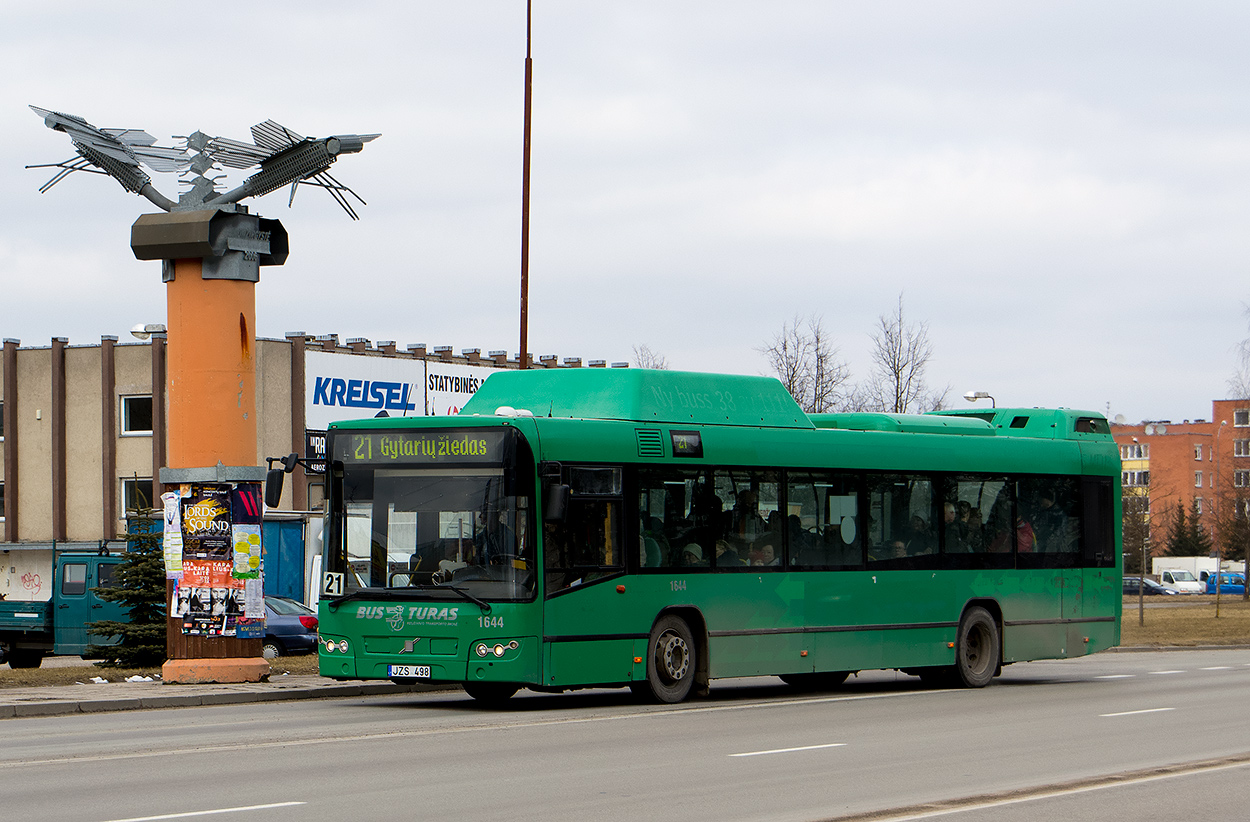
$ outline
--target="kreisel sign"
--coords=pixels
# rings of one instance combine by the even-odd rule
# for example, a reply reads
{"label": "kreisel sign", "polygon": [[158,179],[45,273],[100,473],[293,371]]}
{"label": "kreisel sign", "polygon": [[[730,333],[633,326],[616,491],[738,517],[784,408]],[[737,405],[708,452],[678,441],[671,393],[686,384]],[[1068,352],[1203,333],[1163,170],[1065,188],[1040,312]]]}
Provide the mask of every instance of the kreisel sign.
{"label": "kreisel sign", "polygon": [[305,405],[305,425],[307,429],[325,430],[332,421],[363,418],[444,415],[457,413],[487,377],[501,369],[430,361],[309,350],[305,354],[306,394]]}

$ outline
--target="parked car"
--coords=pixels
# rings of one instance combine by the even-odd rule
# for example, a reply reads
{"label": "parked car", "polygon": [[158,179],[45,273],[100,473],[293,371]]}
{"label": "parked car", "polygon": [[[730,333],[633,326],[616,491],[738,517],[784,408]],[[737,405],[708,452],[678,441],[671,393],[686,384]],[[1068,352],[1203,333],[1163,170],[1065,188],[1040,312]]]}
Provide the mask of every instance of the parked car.
{"label": "parked car", "polygon": [[1126,597],[1130,595],[1135,596],[1139,595],[1140,583],[1144,583],[1145,587],[1143,593],[1146,595],[1177,595],[1178,591],[1167,587],[1149,578],[1143,580],[1138,577],[1125,577],[1123,580],[1123,593]]}
{"label": "parked car", "polygon": [[263,645],[263,654],[266,659],[273,659],[282,655],[305,654],[314,652],[317,647],[317,633],[318,621],[313,611],[294,599],[278,596],[265,596],[266,614],[266,632]]}
{"label": "parked car", "polygon": [[1219,572],[1209,575],[1206,582],[1206,594],[1217,594],[1217,586],[1219,594],[1230,594],[1243,595],[1245,590],[1245,576],[1240,573]]}
{"label": "parked car", "polygon": [[1184,594],[1201,593],[1205,592],[1205,584],[1197,579],[1192,572],[1182,569],[1169,569],[1160,571],[1160,583],[1165,586]]}

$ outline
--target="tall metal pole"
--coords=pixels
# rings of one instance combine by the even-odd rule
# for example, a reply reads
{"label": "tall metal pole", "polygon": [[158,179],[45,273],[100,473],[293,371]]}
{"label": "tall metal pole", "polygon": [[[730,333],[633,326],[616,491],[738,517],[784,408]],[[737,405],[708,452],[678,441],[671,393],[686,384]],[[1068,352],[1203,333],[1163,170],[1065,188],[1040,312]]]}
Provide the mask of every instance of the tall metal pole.
{"label": "tall metal pole", "polygon": [[529,258],[529,216],[530,182],[531,126],[532,87],[531,28],[531,0],[527,0],[527,20],[524,97],[522,212],[521,261],[520,330],[519,368],[528,368],[528,302]]}

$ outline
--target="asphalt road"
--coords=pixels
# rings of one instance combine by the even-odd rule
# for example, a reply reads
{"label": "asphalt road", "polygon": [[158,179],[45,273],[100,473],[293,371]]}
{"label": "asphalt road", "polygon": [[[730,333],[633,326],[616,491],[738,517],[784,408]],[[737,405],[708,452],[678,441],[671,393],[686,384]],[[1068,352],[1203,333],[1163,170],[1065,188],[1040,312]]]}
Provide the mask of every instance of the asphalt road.
{"label": "asphalt road", "polygon": [[861,675],[834,694],[797,695],[773,678],[716,682],[711,698],[678,706],[639,705],[623,690],[554,695],[520,694],[504,713],[482,709],[462,694],[428,694],[5,720],[0,741],[0,807],[5,818],[52,820],[216,819],[227,820],[426,820],[822,819],[871,814],[873,819],[943,818],[965,822],[1059,819],[1139,820],[1187,818],[1241,819],[1250,771],[1250,724],[1244,707],[1250,692],[1250,650],[1106,654],[1080,660],[1014,665],[984,691],[925,690],[916,679],[885,672]]}

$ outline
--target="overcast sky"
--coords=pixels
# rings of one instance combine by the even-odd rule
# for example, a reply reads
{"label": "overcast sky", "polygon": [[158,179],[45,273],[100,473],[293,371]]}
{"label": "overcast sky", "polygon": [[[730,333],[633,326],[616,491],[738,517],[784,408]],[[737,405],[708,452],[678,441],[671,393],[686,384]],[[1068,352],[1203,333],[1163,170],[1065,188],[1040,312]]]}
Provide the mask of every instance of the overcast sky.
{"label": "overcast sky", "polygon": [[[1211,398],[1223,398],[1246,321],[1250,210],[1250,8],[1243,3],[1043,2],[562,2],[534,0],[534,96],[529,349],[533,353],[623,362],[643,343],[680,369],[765,374],[760,348],[793,316],[819,316],[857,380],[869,374],[870,331],[902,294],[909,317],[927,322],[934,351],[928,382],[951,387],[952,404],[968,389],[989,390],[1001,405],[1064,405],[1138,419],[1209,418]],[[306,333],[517,352],[525,6],[523,0],[218,4],[0,1],[0,40],[0,335],[38,346],[59,335],[83,345],[165,317],[159,264],[135,262],[128,246],[130,223],[155,208],[106,177],[77,173],[40,196],[50,172],[22,167],[72,157],[68,137],[48,130],[27,104],[80,115],[98,127],[142,127],[165,145],[194,130],[246,140],[249,126],[270,117],[306,135],[381,132],[383,136],[331,170],[369,203],[354,223],[322,191],[302,188],[290,210],[285,189],[251,203],[254,211],[284,222],[292,250],[286,266],[263,269],[257,295],[260,336]],[[176,197],[177,176],[152,173],[157,189]]]}

